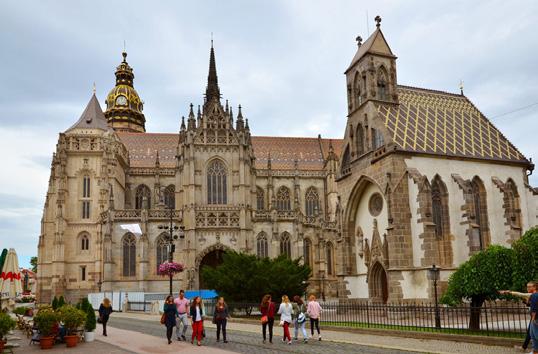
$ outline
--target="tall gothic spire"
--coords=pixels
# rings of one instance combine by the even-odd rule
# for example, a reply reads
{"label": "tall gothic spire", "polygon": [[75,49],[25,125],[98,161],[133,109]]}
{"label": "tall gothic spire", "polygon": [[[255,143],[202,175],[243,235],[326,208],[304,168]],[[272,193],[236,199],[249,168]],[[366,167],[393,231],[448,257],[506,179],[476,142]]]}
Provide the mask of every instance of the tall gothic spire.
{"label": "tall gothic spire", "polygon": [[214,100],[220,101],[221,96],[220,94],[220,90],[218,85],[218,81],[216,67],[215,57],[213,45],[213,39],[211,42],[210,58],[209,67],[208,80],[205,97],[207,102]]}

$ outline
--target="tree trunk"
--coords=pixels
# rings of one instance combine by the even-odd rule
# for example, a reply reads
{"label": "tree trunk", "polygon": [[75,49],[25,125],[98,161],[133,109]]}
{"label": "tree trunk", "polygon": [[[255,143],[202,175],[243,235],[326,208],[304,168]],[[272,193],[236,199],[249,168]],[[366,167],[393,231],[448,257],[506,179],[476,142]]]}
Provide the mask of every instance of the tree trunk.
{"label": "tree trunk", "polygon": [[469,322],[469,329],[475,331],[479,331],[480,329],[480,322],[481,308],[485,300],[484,297],[481,296],[471,297],[470,319]]}

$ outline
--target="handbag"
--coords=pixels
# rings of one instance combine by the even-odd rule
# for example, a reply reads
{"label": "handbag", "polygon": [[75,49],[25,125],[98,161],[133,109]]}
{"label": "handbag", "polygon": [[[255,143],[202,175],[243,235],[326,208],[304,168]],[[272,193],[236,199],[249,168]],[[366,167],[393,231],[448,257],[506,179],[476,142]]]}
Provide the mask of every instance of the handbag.
{"label": "handbag", "polygon": [[102,323],[102,321],[101,316],[98,316],[97,319],[97,323]]}
{"label": "handbag", "polygon": [[166,315],[167,314],[163,313],[160,320],[160,323],[164,325],[166,321]]}
{"label": "handbag", "polygon": [[304,313],[302,312],[298,315],[297,322],[300,324],[304,323],[306,321],[306,317]]}
{"label": "handbag", "polygon": [[266,324],[268,321],[268,316],[265,315],[261,317],[261,322],[262,324]]}

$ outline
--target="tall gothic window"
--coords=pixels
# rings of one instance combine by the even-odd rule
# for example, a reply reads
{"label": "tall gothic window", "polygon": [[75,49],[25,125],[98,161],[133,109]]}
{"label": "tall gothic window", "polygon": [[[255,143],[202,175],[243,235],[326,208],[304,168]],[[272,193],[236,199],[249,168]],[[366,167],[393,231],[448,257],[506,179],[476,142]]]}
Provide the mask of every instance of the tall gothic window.
{"label": "tall gothic window", "polygon": [[372,141],[372,149],[375,150],[379,148],[384,145],[384,139],[382,133],[377,129],[373,128],[371,129]]}
{"label": "tall gothic window", "polygon": [[310,187],[307,191],[305,197],[306,206],[305,204],[306,215],[310,217],[316,216],[319,212],[319,196],[317,191],[315,187]]}
{"label": "tall gothic window", "polygon": [[123,276],[136,276],[136,240],[134,234],[128,234],[124,236],[122,243],[123,253]]}
{"label": "tall gothic window", "polygon": [[361,89],[361,85],[360,76],[358,72],[355,74],[354,81],[354,92],[355,104],[355,108],[359,107],[362,103]]}
{"label": "tall gothic window", "polygon": [[517,236],[521,236],[521,213],[520,206],[519,197],[516,186],[512,179],[508,179],[505,185],[504,196],[505,211],[508,218],[508,221],[511,228],[517,231]]}
{"label": "tall gothic window", "polygon": [[257,237],[257,256],[260,258],[264,258],[268,257],[268,243],[267,236],[265,232],[261,232]]}
{"label": "tall gothic window", "polygon": [[357,151],[357,155],[359,156],[363,155],[365,151],[364,144],[364,130],[362,124],[359,123],[357,128],[356,139]]}
{"label": "tall gothic window", "polygon": [[259,187],[257,187],[256,190],[256,200],[257,210],[264,210],[265,208],[265,193],[263,189]]}
{"label": "tall gothic window", "polygon": [[471,183],[473,198],[473,204],[475,216],[475,223],[477,226],[476,230],[477,236],[476,234],[477,242],[478,250],[484,250],[488,245],[488,233],[489,231],[488,220],[486,198],[486,193],[485,188],[479,177],[474,177]]}
{"label": "tall gothic window", "polygon": [[150,209],[151,201],[151,193],[150,188],[143,184],[137,187],[135,194],[135,209]]}
{"label": "tall gothic window", "polygon": [[84,176],[83,179],[83,193],[82,197],[85,198],[89,198],[90,196],[91,187],[90,182],[90,177],[88,176]]}
{"label": "tall gothic window", "polygon": [[227,204],[227,170],[225,164],[220,160],[213,160],[209,165],[207,171],[207,188],[208,204]]}
{"label": "tall gothic window", "polygon": [[344,152],[342,160],[341,173],[343,175],[345,175],[349,173],[350,171],[350,157],[349,146],[347,146]]}
{"label": "tall gothic window", "polygon": [[281,235],[280,242],[280,255],[284,254],[285,255],[289,258],[291,258],[291,242],[289,233],[285,232]]}
{"label": "tall gothic window", "polygon": [[87,234],[83,234],[80,238],[81,250],[86,251],[84,250],[89,250],[89,238]]}
{"label": "tall gothic window", "polygon": [[446,187],[438,175],[433,179],[431,186],[432,208],[433,221],[435,224],[435,233],[438,238],[443,238],[449,234],[449,222],[448,199],[448,195]]}
{"label": "tall gothic window", "polygon": [[328,275],[334,275],[334,251],[332,243],[327,243],[326,248],[326,253],[327,271]]}
{"label": "tall gothic window", "polygon": [[384,69],[385,68],[380,68],[378,72],[377,84],[378,98],[381,100],[386,100],[388,99],[387,86],[387,75]]}
{"label": "tall gothic window", "polygon": [[158,238],[156,242],[156,266],[158,271],[158,269],[160,264],[165,263],[168,259],[168,243],[166,240],[167,234],[163,234],[158,237]]}
{"label": "tall gothic window", "polygon": [[175,187],[174,185],[170,185],[165,188],[164,193],[164,202],[166,207],[170,209],[175,209]]}
{"label": "tall gothic window", "polygon": [[304,252],[304,256],[303,254],[304,260],[304,264],[310,266],[312,266],[311,254],[312,250],[312,244],[310,240],[310,239],[305,238],[307,239],[304,239],[304,248],[303,246]]}
{"label": "tall gothic window", "polygon": [[282,211],[287,211],[291,210],[290,191],[287,187],[283,186],[281,186],[277,192],[276,205],[277,210]]}
{"label": "tall gothic window", "polygon": [[90,217],[90,201],[86,200],[84,201],[82,201],[82,219],[89,219]]}

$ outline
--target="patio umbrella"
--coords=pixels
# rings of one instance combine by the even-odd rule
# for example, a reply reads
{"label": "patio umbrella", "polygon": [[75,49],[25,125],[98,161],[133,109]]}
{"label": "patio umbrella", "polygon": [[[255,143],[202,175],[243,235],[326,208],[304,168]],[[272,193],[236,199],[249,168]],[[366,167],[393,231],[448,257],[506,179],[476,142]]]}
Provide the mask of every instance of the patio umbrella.
{"label": "patio umbrella", "polygon": [[21,295],[22,291],[21,275],[19,267],[18,260],[16,253],[14,249],[10,249],[7,256],[5,261],[4,266],[0,275],[0,297],[2,300],[2,308],[5,307],[4,303]]}

